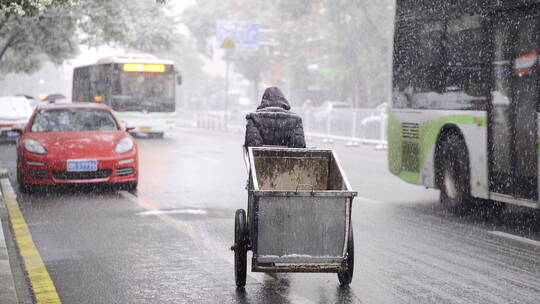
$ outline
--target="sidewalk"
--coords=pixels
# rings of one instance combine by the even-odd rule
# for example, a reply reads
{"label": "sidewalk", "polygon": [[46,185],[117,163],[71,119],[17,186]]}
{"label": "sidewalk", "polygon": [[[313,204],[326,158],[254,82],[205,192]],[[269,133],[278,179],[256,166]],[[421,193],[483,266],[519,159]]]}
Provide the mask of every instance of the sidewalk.
{"label": "sidewalk", "polygon": [[[1,190],[0,191],[0,304],[13,304],[18,303],[12,270],[11,269],[8,253],[5,237],[3,229],[8,226],[9,221],[7,211],[4,202]],[[4,169],[0,169],[0,178],[7,178],[7,173]]]}

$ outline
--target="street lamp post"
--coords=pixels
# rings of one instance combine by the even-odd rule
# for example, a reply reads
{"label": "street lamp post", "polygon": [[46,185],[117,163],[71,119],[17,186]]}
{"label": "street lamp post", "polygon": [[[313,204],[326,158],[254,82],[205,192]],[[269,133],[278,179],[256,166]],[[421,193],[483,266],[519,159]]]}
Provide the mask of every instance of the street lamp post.
{"label": "street lamp post", "polygon": [[225,56],[226,65],[225,86],[225,103],[224,112],[225,110],[224,117],[224,127],[226,131],[228,127],[228,105],[229,85],[230,63],[236,46],[234,40],[230,37],[226,37],[220,47],[226,51]]}
{"label": "street lamp post", "polygon": [[226,60],[226,66],[225,85],[225,100],[224,127],[226,131],[228,128],[228,105],[229,89],[229,85],[230,65],[230,57],[229,59],[227,55]]}

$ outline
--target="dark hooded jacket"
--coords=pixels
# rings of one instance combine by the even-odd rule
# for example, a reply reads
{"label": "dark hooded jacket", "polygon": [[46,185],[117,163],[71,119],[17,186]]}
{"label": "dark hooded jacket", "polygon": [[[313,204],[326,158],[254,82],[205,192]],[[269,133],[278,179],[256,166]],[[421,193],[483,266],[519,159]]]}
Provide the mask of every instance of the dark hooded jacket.
{"label": "dark hooded jacket", "polygon": [[283,146],[291,148],[305,148],[305,142],[301,116],[290,111],[290,105],[279,88],[275,87],[271,87],[266,89],[263,95],[261,103],[255,112],[249,113],[246,117],[247,122],[245,140],[245,147],[266,145]]}

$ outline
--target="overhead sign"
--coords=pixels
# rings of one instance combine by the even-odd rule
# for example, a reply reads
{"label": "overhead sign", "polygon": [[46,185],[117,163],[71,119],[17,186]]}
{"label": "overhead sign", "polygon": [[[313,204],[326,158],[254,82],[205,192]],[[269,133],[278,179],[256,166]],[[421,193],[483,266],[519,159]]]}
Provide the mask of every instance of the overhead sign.
{"label": "overhead sign", "polygon": [[217,44],[221,46],[227,43],[230,47],[231,43],[224,40],[231,38],[235,48],[241,50],[256,50],[259,43],[259,35],[260,25],[254,23],[226,20],[216,20],[216,36]]}
{"label": "overhead sign", "polygon": [[537,62],[538,58],[538,49],[534,49],[522,55],[515,59],[514,65],[514,69],[517,74],[527,74],[531,72],[533,67]]}
{"label": "overhead sign", "polygon": [[233,49],[237,46],[236,45],[232,37],[226,37],[221,44],[221,48],[229,49]]}
{"label": "overhead sign", "polygon": [[124,65],[124,71],[129,72],[165,72],[165,65],[161,64],[143,64],[131,63],[127,63],[125,64]]}

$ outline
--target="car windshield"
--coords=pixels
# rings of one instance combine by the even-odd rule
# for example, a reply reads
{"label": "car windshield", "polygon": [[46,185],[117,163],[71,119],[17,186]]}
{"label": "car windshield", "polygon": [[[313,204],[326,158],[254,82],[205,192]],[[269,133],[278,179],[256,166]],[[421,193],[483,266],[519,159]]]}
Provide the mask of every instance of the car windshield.
{"label": "car windshield", "polygon": [[38,112],[34,120],[31,128],[32,132],[74,131],[108,130],[118,130],[118,125],[116,121],[109,111],[105,110],[91,109],[52,109]]}

